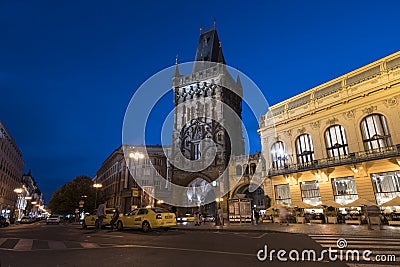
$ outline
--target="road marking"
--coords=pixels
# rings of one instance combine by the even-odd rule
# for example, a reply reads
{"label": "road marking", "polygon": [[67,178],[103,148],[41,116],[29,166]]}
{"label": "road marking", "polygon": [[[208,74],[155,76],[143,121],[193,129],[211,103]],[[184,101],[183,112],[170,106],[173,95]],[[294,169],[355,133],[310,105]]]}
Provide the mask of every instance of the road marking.
{"label": "road marking", "polygon": [[48,243],[49,249],[52,250],[52,249],[56,250],[60,250],[67,249],[66,244],[65,246],[64,242],[60,241],[55,241],[49,240]]}
{"label": "road marking", "polygon": [[33,239],[20,239],[16,245],[14,246],[14,250],[31,250],[32,248],[33,243]]}
{"label": "road marking", "polygon": [[32,248],[33,243],[33,239],[21,239],[19,240],[18,241],[18,242],[14,247],[15,250],[31,250]]}
{"label": "road marking", "polygon": [[94,243],[89,243],[83,242],[79,244],[84,248],[98,248],[99,246],[98,244]]}
{"label": "road marking", "polygon": [[0,238],[0,246],[8,239],[5,238]]}

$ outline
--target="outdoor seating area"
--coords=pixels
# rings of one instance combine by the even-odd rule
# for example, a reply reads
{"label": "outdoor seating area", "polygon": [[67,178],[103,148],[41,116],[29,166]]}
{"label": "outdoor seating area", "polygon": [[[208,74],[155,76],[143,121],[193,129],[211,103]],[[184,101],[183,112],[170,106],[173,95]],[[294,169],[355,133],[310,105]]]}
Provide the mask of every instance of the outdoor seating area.
{"label": "outdoor seating area", "polygon": [[[305,203],[295,206],[289,206],[282,204],[277,204],[267,209],[260,219],[259,223],[280,223],[307,224],[336,224],[361,225],[370,223],[394,226],[400,226],[400,212],[397,212],[396,208],[400,209],[399,203],[400,197],[397,197],[387,203],[384,203],[379,206],[365,199],[360,198],[352,202],[345,205],[342,205],[333,201],[326,201],[321,205],[315,206]],[[374,211],[367,211],[370,207],[374,207]],[[282,216],[282,212],[286,213],[286,215]],[[396,204],[396,206],[387,206],[389,205]]]}

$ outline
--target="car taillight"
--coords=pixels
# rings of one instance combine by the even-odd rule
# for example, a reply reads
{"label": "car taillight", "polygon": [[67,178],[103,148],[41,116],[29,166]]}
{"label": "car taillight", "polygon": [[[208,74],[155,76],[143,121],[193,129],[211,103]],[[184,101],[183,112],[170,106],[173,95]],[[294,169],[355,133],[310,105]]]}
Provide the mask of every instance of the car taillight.
{"label": "car taillight", "polygon": [[162,219],[162,215],[161,214],[157,214],[156,217],[156,219]]}

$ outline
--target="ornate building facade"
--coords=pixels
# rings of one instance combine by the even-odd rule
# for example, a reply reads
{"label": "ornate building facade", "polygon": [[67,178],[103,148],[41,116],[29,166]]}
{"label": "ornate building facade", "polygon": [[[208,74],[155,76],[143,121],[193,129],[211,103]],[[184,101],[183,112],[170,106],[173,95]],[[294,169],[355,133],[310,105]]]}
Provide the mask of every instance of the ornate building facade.
{"label": "ornate building facade", "polygon": [[361,197],[377,204],[383,203],[400,194],[400,52],[397,52],[304,92],[272,106],[260,122],[259,132],[262,144],[262,152],[268,168],[264,187],[274,203],[297,205],[303,202],[315,205],[330,201],[347,204]]}
{"label": "ornate building facade", "polygon": [[21,187],[21,179],[24,167],[24,162],[22,158],[22,154],[17,146],[15,141],[0,120],[0,212],[2,216],[14,218],[14,210],[16,205],[16,201],[20,198],[20,193],[16,193],[14,190]]}

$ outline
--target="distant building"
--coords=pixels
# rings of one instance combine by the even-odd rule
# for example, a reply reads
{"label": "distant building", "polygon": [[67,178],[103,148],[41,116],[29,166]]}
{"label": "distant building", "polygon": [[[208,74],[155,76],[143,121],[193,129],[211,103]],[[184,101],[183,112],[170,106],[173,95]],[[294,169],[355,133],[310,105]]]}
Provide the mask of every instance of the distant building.
{"label": "distant building", "polygon": [[24,162],[22,158],[22,154],[11,135],[0,120],[0,213],[2,216],[9,217],[13,218],[17,199],[21,196],[13,190],[21,187],[21,179],[24,167]]}
{"label": "distant building", "polygon": [[[161,146],[131,146],[123,145],[114,151],[103,163],[96,173],[94,180],[95,183],[99,183],[102,185],[98,199],[103,198],[107,201],[107,207],[119,207],[123,212],[127,212],[136,207],[140,207],[149,205],[154,206],[157,204],[151,195],[155,195],[156,199],[165,195],[168,191],[166,178],[159,179],[162,177],[167,177],[167,167],[166,158]],[[128,154],[125,161],[124,151]]]}
{"label": "distant building", "polygon": [[32,174],[30,169],[29,172],[22,176],[22,184],[23,192],[20,194],[25,197],[20,199],[21,204],[24,203],[21,207],[24,211],[25,215],[36,217],[41,216],[44,204],[43,195],[40,190]]}
{"label": "distant building", "polygon": [[361,197],[377,204],[381,204],[390,200],[400,194],[400,52],[397,52],[276,104],[270,107],[266,115],[261,119],[259,132],[261,137],[263,156],[269,169],[265,181],[266,192],[271,198],[273,204],[282,203],[296,206],[303,202],[314,205],[330,201],[347,204]]}

